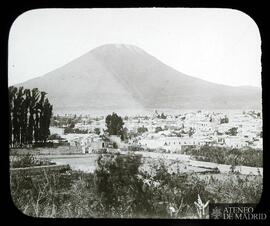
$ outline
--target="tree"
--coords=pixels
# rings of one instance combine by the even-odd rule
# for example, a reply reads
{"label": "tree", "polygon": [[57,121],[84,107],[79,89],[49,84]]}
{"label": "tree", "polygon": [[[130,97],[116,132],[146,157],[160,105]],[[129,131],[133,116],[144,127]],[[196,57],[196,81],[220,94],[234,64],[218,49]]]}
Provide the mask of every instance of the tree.
{"label": "tree", "polygon": [[236,136],[238,132],[237,133],[238,128],[237,127],[233,127],[231,128],[226,132],[225,132],[227,135]]}
{"label": "tree", "polygon": [[74,129],[75,127],[75,123],[72,121],[70,121],[68,128]]}
{"label": "tree", "polygon": [[23,87],[20,87],[16,93],[17,94],[14,99],[13,117],[13,130],[14,142],[15,146],[17,146],[21,144],[21,132],[22,116],[21,107],[23,100]]}
{"label": "tree", "polygon": [[148,213],[152,203],[148,203],[146,198],[148,194],[143,189],[143,180],[138,180],[139,168],[142,162],[141,155],[129,155],[125,156],[119,155],[101,155],[97,160],[97,169],[95,172],[95,177],[96,193],[100,198],[104,207],[104,211],[108,217],[112,217],[111,213],[113,212],[115,217],[120,215],[118,213],[124,209],[126,214],[130,216],[130,213],[142,213],[147,206]]}
{"label": "tree", "polygon": [[158,126],[160,127],[156,127],[155,130],[156,134],[157,133],[161,131],[163,131],[162,127]]}
{"label": "tree", "polygon": [[30,100],[30,91],[29,89],[25,89],[24,91],[25,97],[22,103],[21,110],[22,116],[21,123],[21,142],[22,144],[26,144],[27,142],[27,130],[28,120],[29,114],[28,116],[28,111]]}
{"label": "tree", "polygon": [[190,138],[195,132],[195,129],[190,127],[188,134]]}
{"label": "tree", "polygon": [[48,132],[46,127],[47,121],[45,114],[45,97],[46,93],[45,92],[41,92],[40,95],[40,99],[38,103],[37,104],[37,109],[36,114],[37,112],[36,123],[37,123],[36,128],[35,134],[36,134],[35,140],[39,141],[40,142],[45,142],[46,138],[50,134],[47,134]]}
{"label": "tree", "polygon": [[14,122],[14,101],[17,90],[17,88],[13,86],[12,86],[10,87],[9,88],[9,108],[10,112],[9,117],[9,142],[10,146],[13,146],[14,142],[13,134]]}
{"label": "tree", "polygon": [[107,129],[106,131],[107,131],[109,135],[118,135],[123,136],[123,127],[124,123],[121,117],[117,115],[117,114],[113,112],[112,115],[108,115],[105,120]]}
{"label": "tree", "polygon": [[128,140],[128,130],[125,126],[123,129],[123,134],[121,135],[121,139],[124,140]]}
{"label": "tree", "polygon": [[162,114],[157,116],[157,118],[162,119],[166,119],[167,117],[163,112]]}
{"label": "tree", "polygon": [[40,140],[40,118],[41,108],[40,104],[41,106],[40,100],[38,103],[39,96],[40,98],[40,94],[37,88],[37,98],[34,110],[34,114],[35,118],[34,123],[34,138],[35,142],[39,142]]}
{"label": "tree", "polygon": [[44,143],[50,134],[50,129],[49,131],[50,124],[50,120],[52,116],[52,106],[49,102],[48,98],[46,98],[44,102],[43,110],[44,110],[42,115],[41,122],[41,139]]}
{"label": "tree", "polygon": [[31,92],[29,104],[29,119],[27,131],[27,144],[32,144],[34,139],[33,140],[33,135],[35,124],[35,119],[34,117],[36,105],[39,97],[38,89],[36,88],[35,88],[31,90]]}
{"label": "tree", "polygon": [[137,132],[140,134],[141,134],[148,131],[148,129],[147,128],[143,126],[144,127],[141,127],[137,128]]}
{"label": "tree", "polygon": [[229,120],[227,116],[225,116],[225,117],[220,119],[220,124],[229,123]]}
{"label": "tree", "polygon": [[100,129],[101,128],[95,128],[94,131],[98,136],[101,132]]}

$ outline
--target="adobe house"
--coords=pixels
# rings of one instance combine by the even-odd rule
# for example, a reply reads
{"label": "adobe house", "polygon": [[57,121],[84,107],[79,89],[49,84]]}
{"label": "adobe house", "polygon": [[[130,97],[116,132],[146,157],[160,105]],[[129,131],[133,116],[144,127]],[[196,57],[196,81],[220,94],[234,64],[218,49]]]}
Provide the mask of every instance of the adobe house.
{"label": "adobe house", "polygon": [[96,138],[90,137],[92,138],[88,138],[84,139],[81,141],[82,153],[92,153],[93,151],[105,148],[105,142],[100,138]]}

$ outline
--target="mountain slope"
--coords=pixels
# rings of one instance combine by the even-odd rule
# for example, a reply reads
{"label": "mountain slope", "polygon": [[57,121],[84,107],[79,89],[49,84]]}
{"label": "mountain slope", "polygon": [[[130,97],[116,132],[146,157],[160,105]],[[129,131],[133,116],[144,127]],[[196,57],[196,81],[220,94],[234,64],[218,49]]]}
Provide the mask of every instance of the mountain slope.
{"label": "mountain slope", "polygon": [[51,102],[56,110],[125,109],[165,108],[182,109],[254,109],[261,108],[261,91],[259,88],[241,87],[232,87],[209,82],[183,74],[168,66],[136,46],[119,44],[108,44],[94,49],[73,61],[43,76],[18,84],[28,88],[32,88],[36,87],[47,92]]}

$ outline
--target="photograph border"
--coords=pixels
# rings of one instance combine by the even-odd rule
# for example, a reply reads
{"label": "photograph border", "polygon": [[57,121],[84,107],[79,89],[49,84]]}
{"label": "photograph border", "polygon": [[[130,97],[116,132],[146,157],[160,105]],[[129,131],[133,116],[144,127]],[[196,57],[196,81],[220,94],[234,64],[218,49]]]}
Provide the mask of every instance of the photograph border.
{"label": "photograph border", "polygon": [[240,10],[250,16],[256,23],[260,31],[262,46],[262,55],[261,59],[262,67],[262,73],[263,125],[263,189],[261,201],[256,207],[257,212],[266,213],[268,217],[266,221],[238,221],[237,223],[249,224],[260,223],[267,223],[269,216],[269,186],[267,182],[269,175],[269,154],[268,150],[269,144],[265,143],[269,138],[269,117],[270,113],[268,109],[270,96],[267,90],[267,85],[269,84],[268,67],[267,62],[269,59],[268,48],[269,32],[267,26],[267,6],[262,4],[254,7],[254,3],[249,5],[246,3],[241,4],[230,2],[219,3],[211,1],[190,1],[176,2],[176,1],[156,2],[147,1],[147,3],[141,1],[125,2],[116,1],[108,2],[91,1],[87,3],[76,1],[24,1],[14,3],[10,2],[8,7],[1,7],[4,17],[4,25],[1,29],[1,59],[3,59],[1,70],[1,95],[5,108],[2,117],[6,123],[2,128],[2,132],[3,136],[1,148],[2,152],[1,163],[1,171],[3,180],[2,187],[6,191],[2,193],[1,200],[6,200],[0,204],[4,207],[2,214],[10,223],[39,224],[59,224],[63,223],[74,224],[100,224],[101,222],[107,224],[139,224],[143,222],[151,225],[162,224],[176,225],[181,224],[188,224],[197,225],[206,224],[210,221],[215,224],[218,223],[226,224],[229,222],[225,220],[216,221],[212,220],[174,219],[93,219],[57,219],[35,218],[24,215],[15,207],[12,201],[9,184],[9,166],[8,125],[8,120],[5,120],[8,116],[8,69],[8,42],[9,30],[14,20],[23,13],[29,10],[43,8],[115,8],[160,7],[177,7],[200,8],[228,8]]}

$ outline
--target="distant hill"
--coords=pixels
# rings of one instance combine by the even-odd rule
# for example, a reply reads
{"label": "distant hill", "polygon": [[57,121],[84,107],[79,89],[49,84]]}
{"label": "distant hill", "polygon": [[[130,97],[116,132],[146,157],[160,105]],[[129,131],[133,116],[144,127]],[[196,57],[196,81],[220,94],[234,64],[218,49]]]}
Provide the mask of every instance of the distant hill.
{"label": "distant hill", "polygon": [[261,89],[252,87],[234,87],[216,84],[190,76],[184,74],[166,65],[143,50],[133,45],[115,44],[108,44],[96,48],[67,64],[57,69],[42,76],[27,81],[15,86],[23,86],[26,88],[32,88],[36,87],[43,91],[46,91],[55,111],[93,110],[142,109],[241,109],[261,109]]}

